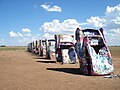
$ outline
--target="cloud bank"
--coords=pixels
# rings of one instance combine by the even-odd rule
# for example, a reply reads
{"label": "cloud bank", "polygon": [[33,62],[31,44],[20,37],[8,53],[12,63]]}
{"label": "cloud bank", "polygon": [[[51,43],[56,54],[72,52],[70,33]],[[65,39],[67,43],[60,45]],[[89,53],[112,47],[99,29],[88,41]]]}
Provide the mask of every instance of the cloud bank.
{"label": "cloud bank", "polygon": [[[17,38],[19,42],[26,44],[30,42],[31,41],[38,40],[42,37],[43,38],[51,38],[55,37],[52,35],[56,34],[63,33],[73,34],[74,36],[74,33],[77,27],[82,28],[93,28],[97,29],[102,28],[104,29],[105,35],[108,45],[120,45],[120,15],[120,4],[118,5],[117,5],[113,7],[107,6],[106,8],[106,12],[105,10],[104,16],[92,16],[89,18],[85,20],[87,21],[83,22],[79,22],[75,19],[74,18],[72,19],[67,19],[62,22],[60,20],[56,19],[55,19],[50,22],[46,22],[41,25],[39,29],[41,30],[39,31],[44,33],[41,37],[39,34],[35,35],[32,35],[32,30],[31,30],[28,28],[24,28],[21,30],[21,34],[20,32],[15,32],[13,31],[9,32],[9,36],[13,38]],[[50,5],[41,5],[41,7],[42,7],[48,11],[56,11],[60,12],[62,11],[60,7],[55,6],[51,7]]]}
{"label": "cloud bank", "polygon": [[119,41],[120,43],[120,4],[118,5],[117,5],[113,7],[107,6],[106,11],[104,16],[100,17],[92,17],[89,19],[87,19],[87,23],[86,21],[87,25],[90,25],[95,27],[95,28],[99,27],[100,29],[100,27],[104,28],[105,32],[106,32],[105,35],[107,39],[108,45],[120,45]]}
{"label": "cloud bank", "polygon": [[74,31],[77,26],[78,28],[80,24],[76,21],[78,20],[72,19],[66,19],[68,20],[63,20],[65,21],[61,22],[58,20],[54,20],[51,22],[45,22],[42,26],[41,24],[40,30],[43,30],[46,34],[46,32],[57,33],[71,32],[75,32]]}
{"label": "cloud bank", "polygon": [[22,45],[27,45],[29,43],[33,41],[41,39],[40,38],[40,34],[32,35],[31,31],[32,32],[29,28],[23,28],[21,31],[21,33],[19,32],[10,31],[9,33],[9,37],[12,38],[13,41],[17,43],[17,45],[24,46]]}

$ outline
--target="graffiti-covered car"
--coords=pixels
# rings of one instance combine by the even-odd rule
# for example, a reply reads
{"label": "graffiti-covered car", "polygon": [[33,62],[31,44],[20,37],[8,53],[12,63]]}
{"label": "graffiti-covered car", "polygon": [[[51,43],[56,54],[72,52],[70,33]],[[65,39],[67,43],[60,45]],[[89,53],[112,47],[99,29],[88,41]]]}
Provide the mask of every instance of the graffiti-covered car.
{"label": "graffiti-covered car", "polygon": [[30,52],[32,51],[32,43],[29,43],[27,46],[27,51]]}
{"label": "graffiti-covered car", "polygon": [[[55,40],[56,44],[55,42],[55,48],[56,58],[57,62],[67,63],[71,63],[71,61],[69,55],[70,51],[69,50],[72,46],[74,49],[74,36],[69,34],[57,34],[59,35],[55,35]],[[75,55],[74,53],[73,58],[77,56]],[[72,49],[71,51],[73,51]],[[76,62],[75,60],[74,62]]]}
{"label": "graffiti-covered car", "polygon": [[51,60],[55,60],[55,39],[49,39],[48,42],[48,56]]}
{"label": "graffiti-covered car", "polygon": [[39,49],[39,55],[45,58],[48,58],[48,44],[47,39],[43,40],[39,40],[39,46],[38,51]]}
{"label": "graffiti-covered car", "polygon": [[35,53],[35,42],[33,40],[32,45],[32,53]]}
{"label": "graffiti-covered car", "polygon": [[103,29],[102,28],[98,30],[92,29],[87,29],[81,30],[78,28],[77,28],[76,32],[75,36],[76,34],[76,50],[80,64],[80,69],[83,74],[90,75],[104,75],[111,74],[113,71],[114,70],[112,60],[111,54],[107,45],[106,42],[103,32]]}
{"label": "graffiti-covered car", "polygon": [[38,47],[39,49],[39,44],[37,40],[35,42],[35,49],[34,53],[37,54],[39,54],[39,50]]}

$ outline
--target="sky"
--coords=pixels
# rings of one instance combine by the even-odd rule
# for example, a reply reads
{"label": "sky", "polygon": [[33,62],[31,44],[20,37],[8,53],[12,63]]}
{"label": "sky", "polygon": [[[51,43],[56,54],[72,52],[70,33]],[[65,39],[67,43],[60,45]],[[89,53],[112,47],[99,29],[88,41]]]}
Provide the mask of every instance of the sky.
{"label": "sky", "polygon": [[104,30],[105,37],[108,45],[111,46],[120,46],[120,0],[0,0],[0,45],[15,46],[25,46],[29,43],[36,40],[54,38],[54,35],[57,34],[65,33],[70,34],[74,34],[75,31],[77,27],[84,29],[91,28],[96,29],[103,28]]}

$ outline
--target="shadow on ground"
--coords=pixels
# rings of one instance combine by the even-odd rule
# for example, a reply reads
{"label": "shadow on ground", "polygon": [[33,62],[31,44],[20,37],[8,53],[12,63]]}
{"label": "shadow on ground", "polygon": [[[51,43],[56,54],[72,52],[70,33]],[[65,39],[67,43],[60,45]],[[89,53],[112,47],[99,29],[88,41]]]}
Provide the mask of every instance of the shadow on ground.
{"label": "shadow on ground", "polygon": [[80,69],[78,68],[47,68],[47,70],[50,70],[55,71],[68,73],[78,75],[83,75],[80,73]]}
{"label": "shadow on ground", "polygon": [[56,61],[48,60],[40,60],[35,62],[46,63],[56,63]]}
{"label": "shadow on ground", "polygon": [[43,57],[36,57],[33,59],[41,59],[50,60],[50,59]]}

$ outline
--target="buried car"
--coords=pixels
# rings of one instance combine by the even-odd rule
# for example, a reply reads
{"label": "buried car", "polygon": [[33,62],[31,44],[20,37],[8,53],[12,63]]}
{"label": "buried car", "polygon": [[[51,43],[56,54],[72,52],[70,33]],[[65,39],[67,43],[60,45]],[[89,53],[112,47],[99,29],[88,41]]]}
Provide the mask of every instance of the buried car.
{"label": "buried car", "polygon": [[107,45],[106,42],[103,32],[103,29],[102,28],[98,30],[92,29],[87,29],[81,30],[78,28],[77,27],[76,34],[76,50],[80,64],[80,69],[83,74],[90,75],[104,75],[111,74],[113,71],[114,70],[112,60],[111,54]]}
{"label": "buried car", "polygon": [[29,43],[27,46],[27,51],[30,52],[32,51],[32,43]]}
{"label": "buried car", "polygon": [[[69,63],[74,62],[75,64],[76,60],[76,53],[74,51],[74,36],[69,34],[57,34],[59,35],[55,35],[55,50],[56,58],[57,62],[65,63]],[[73,55],[72,56],[72,57],[69,56]]]}
{"label": "buried car", "polygon": [[55,39],[49,39],[48,42],[48,56],[51,60],[55,60]]}
{"label": "buried car", "polygon": [[47,43],[47,39],[43,40],[39,40],[39,49],[38,47],[39,51],[39,55],[45,58],[48,58],[48,50]]}

